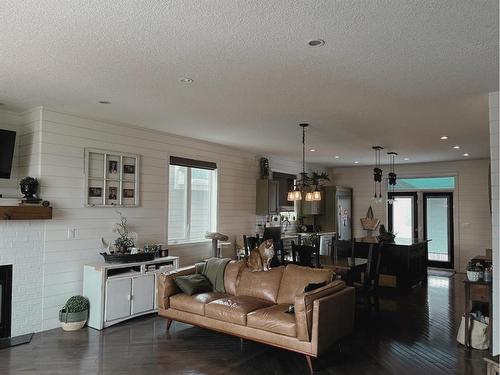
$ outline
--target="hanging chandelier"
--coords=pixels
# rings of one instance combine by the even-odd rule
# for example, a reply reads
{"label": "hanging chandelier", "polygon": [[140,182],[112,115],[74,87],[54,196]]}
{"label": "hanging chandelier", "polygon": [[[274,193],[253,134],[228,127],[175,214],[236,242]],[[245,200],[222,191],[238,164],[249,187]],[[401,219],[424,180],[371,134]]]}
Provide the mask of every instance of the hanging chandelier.
{"label": "hanging chandelier", "polygon": [[[395,152],[388,152],[389,157],[390,161],[390,171],[388,175],[389,188],[391,192],[394,192],[394,189],[397,182],[397,175],[395,172],[395,158],[398,154]],[[388,204],[392,204],[394,203],[394,199],[388,199]]]}
{"label": "hanging chandelier", "polygon": [[293,190],[289,191],[287,195],[287,201],[298,201],[302,200],[303,194],[306,201],[321,201],[321,192],[317,186],[311,186],[311,179],[305,170],[305,129],[310,125],[306,123],[303,123],[299,125],[302,129],[302,171],[299,178],[296,182],[294,186]]}
{"label": "hanging chandelier", "polygon": [[[382,201],[381,186],[383,170],[381,169],[380,154],[382,149],[383,151],[383,147],[379,146],[373,146],[372,149],[374,150],[375,156],[375,166],[373,170],[374,188],[374,194],[373,199],[378,203]],[[377,192],[377,186],[378,188],[378,195]]]}

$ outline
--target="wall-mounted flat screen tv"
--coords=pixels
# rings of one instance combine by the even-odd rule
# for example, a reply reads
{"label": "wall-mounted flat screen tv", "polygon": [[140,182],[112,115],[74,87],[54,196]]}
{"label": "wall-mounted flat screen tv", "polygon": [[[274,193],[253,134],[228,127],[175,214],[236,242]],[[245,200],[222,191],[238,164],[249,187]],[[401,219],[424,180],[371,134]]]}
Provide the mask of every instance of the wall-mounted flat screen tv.
{"label": "wall-mounted flat screen tv", "polygon": [[13,158],[15,145],[16,132],[2,129],[0,129],[0,178],[4,178],[6,179],[10,178],[12,167]]}

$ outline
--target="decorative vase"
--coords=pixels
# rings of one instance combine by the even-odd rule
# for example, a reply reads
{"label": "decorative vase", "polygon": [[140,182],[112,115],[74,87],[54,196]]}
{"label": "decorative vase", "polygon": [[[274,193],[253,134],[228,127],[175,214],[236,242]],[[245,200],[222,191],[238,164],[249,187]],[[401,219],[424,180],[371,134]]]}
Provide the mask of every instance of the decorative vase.
{"label": "decorative vase", "polygon": [[23,195],[24,193],[24,198],[29,200],[30,199],[34,199],[34,196],[36,193],[37,188],[38,184],[36,183],[27,183],[23,184],[20,184],[20,188]]}
{"label": "decorative vase", "polygon": [[483,272],[481,271],[469,271],[468,269],[467,273],[467,277],[469,281],[473,281],[474,282],[479,281],[482,277]]}
{"label": "decorative vase", "polygon": [[86,323],[88,315],[88,310],[77,312],[72,313],[68,312],[63,308],[63,309],[59,311],[59,318],[61,326],[64,331],[75,331],[83,328]]}
{"label": "decorative vase", "polygon": [[485,282],[491,282],[492,280],[492,271],[487,270],[489,271],[484,271],[484,278],[483,278]]}

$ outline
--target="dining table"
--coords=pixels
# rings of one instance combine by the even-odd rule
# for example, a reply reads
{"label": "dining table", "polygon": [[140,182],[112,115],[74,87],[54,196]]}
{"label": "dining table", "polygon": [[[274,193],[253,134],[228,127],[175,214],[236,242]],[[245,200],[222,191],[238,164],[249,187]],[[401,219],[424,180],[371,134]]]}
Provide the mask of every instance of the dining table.
{"label": "dining table", "polygon": [[344,257],[324,257],[321,261],[322,267],[326,268],[333,269],[336,275],[340,275],[342,279],[347,283],[345,284],[352,286],[355,280],[357,275],[361,273],[366,271],[367,264],[368,260],[365,258],[360,258],[348,256]]}

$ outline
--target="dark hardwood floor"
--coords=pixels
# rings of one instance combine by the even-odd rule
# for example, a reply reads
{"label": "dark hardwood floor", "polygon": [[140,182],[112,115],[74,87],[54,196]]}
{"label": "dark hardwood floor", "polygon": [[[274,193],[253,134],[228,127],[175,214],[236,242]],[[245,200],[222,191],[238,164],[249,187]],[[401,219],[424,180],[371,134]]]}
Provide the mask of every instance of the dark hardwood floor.
{"label": "dark hardwood floor", "polygon": [[[59,329],[36,334],[30,344],[7,349],[0,350],[0,374],[138,374],[307,374],[305,356],[251,342],[245,342],[240,352],[240,339],[179,323],[174,323],[169,334],[165,330],[165,320],[151,316],[120,324],[100,332],[92,329],[86,329],[76,332],[64,332]],[[462,275],[450,278],[429,276],[428,285],[414,290],[408,295],[393,293],[384,293],[381,303],[381,311],[379,317],[358,313],[357,324],[354,334],[341,345],[340,350],[337,346],[314,363],[318,374],[386,375],[427,374],[464,374],[477,375],[486,373],[482,358],[485,353],[475,350],[468,352],[456,343],[455,339],[463,304]]]}

